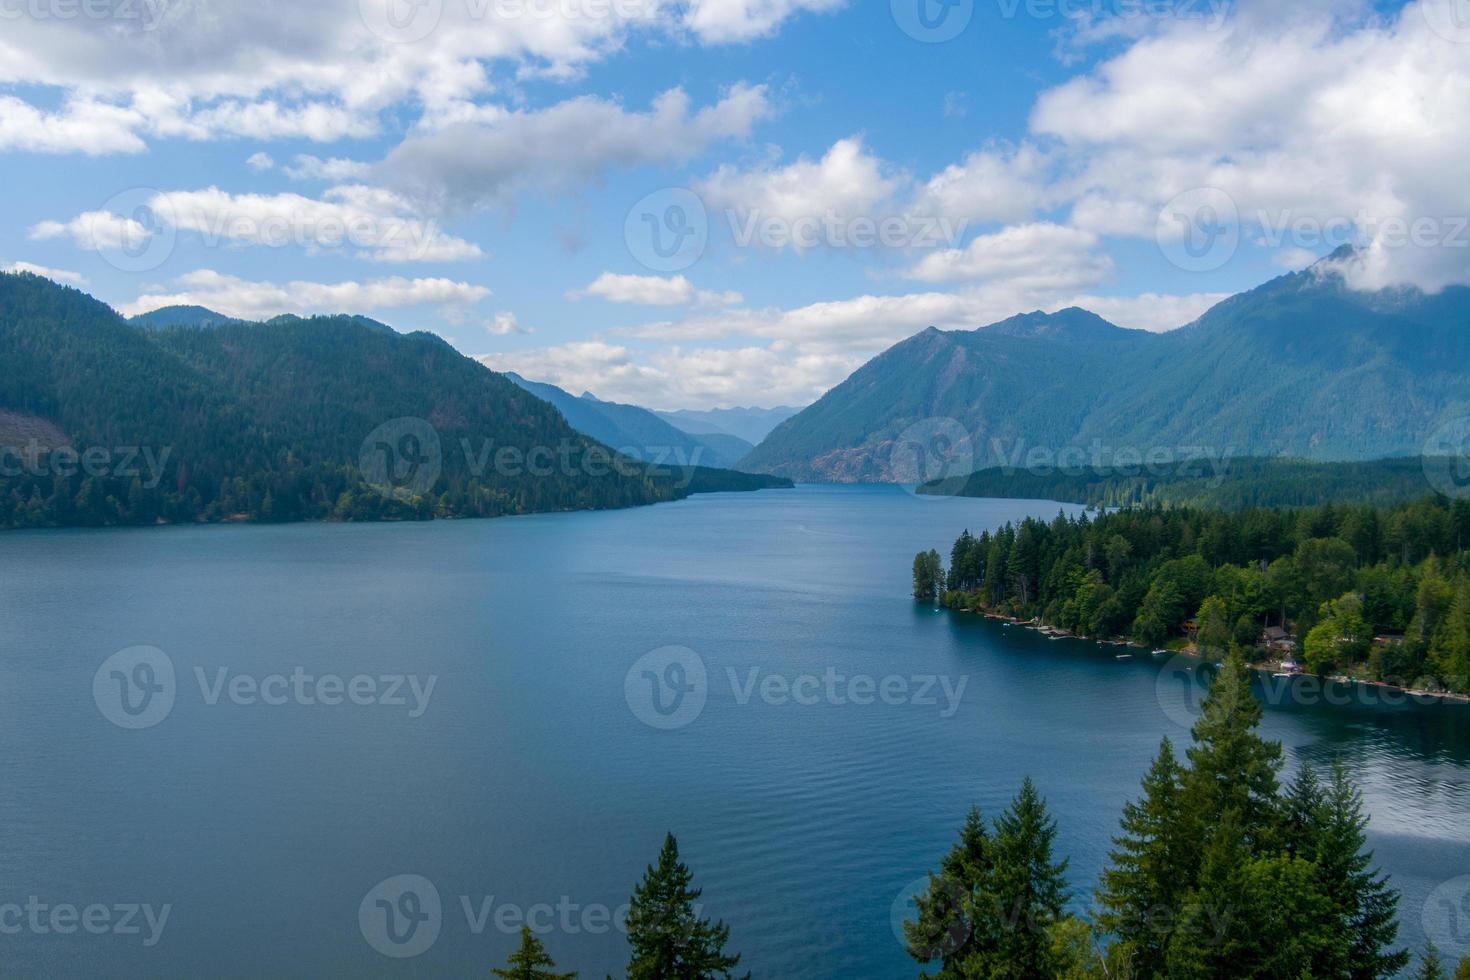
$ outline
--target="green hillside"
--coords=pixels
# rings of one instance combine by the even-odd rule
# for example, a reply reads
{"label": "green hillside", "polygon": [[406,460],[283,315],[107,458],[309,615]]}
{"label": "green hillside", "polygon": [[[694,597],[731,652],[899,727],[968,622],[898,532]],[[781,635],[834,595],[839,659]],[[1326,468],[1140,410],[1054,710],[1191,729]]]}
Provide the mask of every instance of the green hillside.
{"label": "green hillside", "polygon": [[753,489],[785,482],[736,474],[656,468],[622,457],[572,429],[554,408],[428,334],[401,335],[356,317],[281,318],[264,324],[234,322],[142,330],[87,295],[30,275],[3,275],[0,284],[0,405],[12,433],[47,431],[63,435],[69,445],[16,438],[6,447],[0,479],[0,527],[134,524],[232,520],[363,520],[483,517],[544,511],[634,506],[680,498],[701,489]]}

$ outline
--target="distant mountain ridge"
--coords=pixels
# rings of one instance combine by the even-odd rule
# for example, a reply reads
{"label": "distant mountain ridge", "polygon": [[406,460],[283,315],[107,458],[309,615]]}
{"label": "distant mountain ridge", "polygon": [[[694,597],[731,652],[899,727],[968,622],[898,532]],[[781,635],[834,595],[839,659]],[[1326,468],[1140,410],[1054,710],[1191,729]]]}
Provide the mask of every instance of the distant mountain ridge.
{"label": "distant mountain ridge", "polygon": [[604,401],[586,392],[580,398],[552,384],[530,381],[510,371],[506,377],[529,392],[555,406],[576,430],[636,459],[662,465],[702,465],[730,469],[754,448],[752,444],[731,436],[695,436],[675,427],[651,411],[637,406]]}
{"label": "distant mountain ridge", "polygon": [[700,436],[725,434],[734,436],[754,446],[759,444],[775,427],[799,412],[798,408],[780,406],[773,408],[743,407],[707,410],[682,410],[659,412],[658,416],[686,432]]}
{"label": "distant mountain ridge", "polygon": [[740,464],[744,468],[818,482],[915,482],[935,475],[915,454],[911,439],[937,426],[958,431],[971,468],[1012,465],[1032,450],[1055,454],[1068,446],[1146,451],[1206,447],[1219,454],[1328,461],[1416,455],[1438,423],[1470,414],[1470,289],[1455,287],[1430,297],[1409,289],[1362,294],[1349,289],[1330,261],[1232,297],[1180,330],[1161,334],[1122,329],[1084,310],[1026,314],[972,331],[925,330],[876,357],[806,410],[781,425]]}

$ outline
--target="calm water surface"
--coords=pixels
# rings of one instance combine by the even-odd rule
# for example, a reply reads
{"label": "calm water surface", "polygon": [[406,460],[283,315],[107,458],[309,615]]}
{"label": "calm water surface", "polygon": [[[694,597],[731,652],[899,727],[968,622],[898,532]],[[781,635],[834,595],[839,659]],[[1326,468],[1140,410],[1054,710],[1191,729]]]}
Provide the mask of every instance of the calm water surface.
{"label": "calm water surface", "polygon": [[[1080,902],[1091,892],[1121,805],[1133,795],[1162,735],[1187,736],[1154,661],[919,608],[906,598],[913,552],[1029,514],[1053,516],[1058,504],[916,498],[896,488],[802,488],[793,492],[717,496],[635,511],[458,523],[43,532],[0,535],[0,902],[172,906],[156,946],[141,935],[0,932],[0,973],[7,975],[209,976],[484,975],[514,948],[517,912],[531,912],[561,966],[595,978],[626,965],[626,943],[606,924],[672,829],[705,892],[703,909],[732,925],[732,945],[758,977],[912,977],[916,972],[893,933],[894,905],[947,848],[971,803],[994,815],[1030,773],[1051,801]],[[1378,857],[1404,892],[1405,940],[1422,942],[1425,906],[1440,943],[1470,947],[1470,916],[1454,919],[1445,900],[1469,902],[1470,802],[1470,713],[1451,709],[1369,710],[1299,707],[1268,713],[1268,733],[1284,742],[1292,765],[1343,756],[1365,785]],[[212,685],[223,675],[433,675],[438,681],[421,717],[406,705],[245,704],[201,692],[196,670]],[[177,672],[175,705],[157,726],[128,732],[107,720],[93,695],[94,674],[113,653],[142,644],[164,650]],[[444,907],[437,941],[416,959],[384,958],[363,938],[358,907],[382,880],[410,873],[432,881]],[[686,646],[707,670],[707,703],[687,726],[662,731],[631,709],[624,681],[643,655],[663,646]],[[797,704],[760,690],[830,671],[841,677],[904,678],[887,702]],[[926,675],[966,685],[953,713],[941,687],[912,704]]]}

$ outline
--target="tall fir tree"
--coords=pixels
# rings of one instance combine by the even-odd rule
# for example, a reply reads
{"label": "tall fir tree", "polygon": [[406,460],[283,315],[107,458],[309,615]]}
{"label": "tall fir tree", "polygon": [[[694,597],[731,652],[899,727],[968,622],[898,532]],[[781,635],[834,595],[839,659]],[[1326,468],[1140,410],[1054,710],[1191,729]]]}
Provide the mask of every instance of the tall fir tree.
{"label": "tall fir tree", "polygon": [[1186,783],[1189,810],[1196,818],[1197,840],[1202,844],[1208,840],[1212,821],[1228,810],[1236,811],[1247,843],[1258,853],[1267,852],[1279,823],[1276,818],[1279,793],[1278,775],[1283,765],[1282,745],[1261,738],[1257,731],[1264,709],[1251,690],[1249,671],[1239,651],[1230,653],[1214,680],[1192,732],[1194,745],[1186,752],[1191,766]]}
{"label": "tall fir tree", "polygon": [[1009,808],[995,822],[992,850],[991,885],[986,896],[987,906],[976,910],[978,928],[995,933],[994,950],[980,950],[965,962],[966,976],[991,980],[1022,980],[1053,975],[1054,967],[1050,930],[1060,920],[1070,895],[1065,878],[1068,860],[1053,861],[1053,848],[1058,829],[1033,781],[1028,776]]}
{"label": "tall fir tree", "polygon": [[1363,811],[1362,795],[1352,781],[1340,759],[1334,765],[1323,795],[1323,814],[1317,846],[1311,859],[1316,863],[1324,888],[1338,910],[1343,932],[1349,939],[1348,974],[1353,980],[1369,980],[1398,974],[1409,963],[1409,952],[1393,950],[1398,934],[1399,893],[1388,885],[1388,878],[1372,866],[1373,852],[1367,849],[1367,818]]}
{"label": "tall fir tree", "polygon": [[1155,761],[1143,782],[1143,798],[1126,805],[1121,823],[1122,835],[1115,837],[1109,866],[1103,873],[1097,898],[1099,907],[1098,926],[1119,939],[1133,965],[1133,975],[1144,980],[1165,974],[1170,920],[1192,882],[1194,868],[1189,837],[1186,832],[1183,795],[1185,771],[1175,755],[1171,741],[1165,737]]}
{"label": "tall fir tree", "polygon": [[680,860],[677,842],[671,832],[666,839],[656,864],[648,868],[631,901],[627,918],[628,939],[632,949],[627,980],[728,980],[742,957],[724,953],[730,930],[727,925],[699,917],[695,905],[703,890],[692,888],[692,873]]}
{"label": "tall fir tree", "polygon": [[577,974],[573,972],[564,973],[554,972],[555,964],[540,941],[527,926],[521,929],[521,945],[509,958],[506,968],[491,968],[493,974],[506,980],[575,980]]}
{"label": "tall fir tree", "polygon": [[964,963],[994,950],[994,938],[989,923],[977,921],[976,911],[988,906],[988,891],[991,874],[991,842],[978,808],[971,808],[960,833],[960,839],[942,861],[938,875],[930,873],[927,892],[915,897],[916,919],[903,924],[909,954],[922,965],[939,961],[939,972],[920,976],[934,980],[964,980]]}

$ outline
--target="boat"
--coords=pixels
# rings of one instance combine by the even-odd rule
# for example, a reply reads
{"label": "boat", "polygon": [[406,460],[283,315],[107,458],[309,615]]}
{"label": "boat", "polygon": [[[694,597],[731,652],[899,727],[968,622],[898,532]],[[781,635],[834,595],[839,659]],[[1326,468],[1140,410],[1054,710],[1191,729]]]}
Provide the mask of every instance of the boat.
{"label": "boat", "polygon": [[1121,660],[1129,660],[1133,659],[1133,655],[1129,654],[1118,654],[1114,659]]}
{"label": "boat", "polygon": [[1164,657],[1169,655],[1169,651],[1162,649],[1157,649],[1152,652],[1153,657]]}

